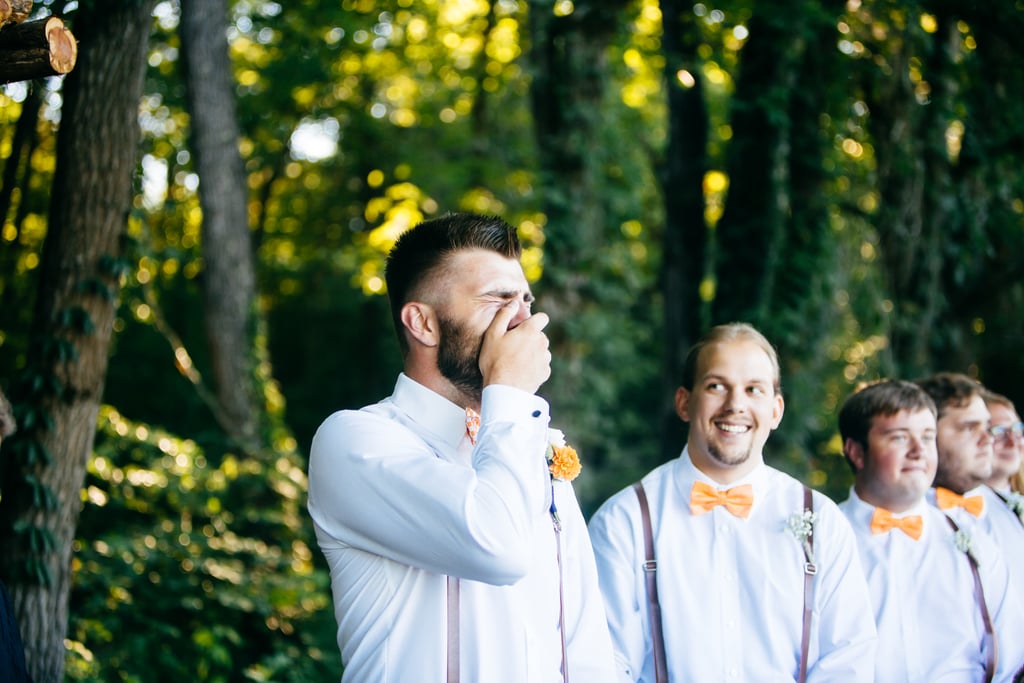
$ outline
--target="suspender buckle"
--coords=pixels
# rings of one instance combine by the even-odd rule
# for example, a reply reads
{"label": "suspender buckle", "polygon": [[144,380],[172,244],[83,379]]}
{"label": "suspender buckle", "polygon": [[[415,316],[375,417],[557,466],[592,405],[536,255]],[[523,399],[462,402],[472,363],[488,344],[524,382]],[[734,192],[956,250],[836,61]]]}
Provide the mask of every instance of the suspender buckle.
{"label": "suspender buckle", "polygon": [[657,560],[648,560],[643,563],[643,570],[646,572],[657,572]]}
{"label": "suspender buckle", "polygon": [[811,562],[806,562],[804,566],[804,570],[807,575],[812,576],[816,575],[817,571],[817,565]]}

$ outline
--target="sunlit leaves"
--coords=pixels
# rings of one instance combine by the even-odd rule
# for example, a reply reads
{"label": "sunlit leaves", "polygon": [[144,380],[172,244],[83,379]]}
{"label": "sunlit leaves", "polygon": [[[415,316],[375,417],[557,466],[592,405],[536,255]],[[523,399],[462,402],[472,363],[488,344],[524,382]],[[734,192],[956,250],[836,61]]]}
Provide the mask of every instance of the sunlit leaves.
{"label": "sunlit leaves", "polygon": [[[196,443],[129,420],[110,408],[102,409],[100,433],[84,493],[83,534],[75,544],[76,614],[90,613],[103,616],[72,619],[70,638],[75,660],[69,668],[71,680],[105,680],[144,675],[143,669],[160,659],[165,672],[190,680],[232,680],[240,663],[264,671],[279,671],[271,656],[273,633],[289,635],[306,644],[302,658],[295,652],[296,680],[322,677],[326,653],[296,627],[322,612],[329,598],[324,576],[314,571],[312,550],[297,524],[305,480],[300,464],[290,455],[281,455],[268,467],[251,458],[226,457],[216,466]],[[165,659],[151,650],[152,638],[172,638],[177,646]],[[243,507],[259,500],[259,507],[243,513]]]}

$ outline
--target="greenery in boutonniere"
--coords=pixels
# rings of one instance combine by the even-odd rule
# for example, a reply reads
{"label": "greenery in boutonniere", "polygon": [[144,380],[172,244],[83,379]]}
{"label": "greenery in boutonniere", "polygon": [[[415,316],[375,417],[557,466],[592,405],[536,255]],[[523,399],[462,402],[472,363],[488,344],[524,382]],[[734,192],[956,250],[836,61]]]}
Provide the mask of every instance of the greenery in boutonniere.
{"label": "greenery in boutonniere", "polygon": [[793,513],[787,520],[787,528],[794,537],[800,542],[805,554],[805,558],[809,564],[814,564],[814,559],[813,552],[808,539],[813,532],[813,526],[816,520],[816,516],[814,512],[806,509],[800,512]]}
{"label": "greenery in boutonniere", "polygon": [[958,550],[965,553],[977,564],[979,560],[978,559],[971,534],[963,529],[958,529],[954,536],[954,542]]}
{"label": "greenery in boutonniere", "polygon": [[1024,495],[1016,492],[1011,492],[1006,495],[1006,502],[1008,507],[1024,522]]}

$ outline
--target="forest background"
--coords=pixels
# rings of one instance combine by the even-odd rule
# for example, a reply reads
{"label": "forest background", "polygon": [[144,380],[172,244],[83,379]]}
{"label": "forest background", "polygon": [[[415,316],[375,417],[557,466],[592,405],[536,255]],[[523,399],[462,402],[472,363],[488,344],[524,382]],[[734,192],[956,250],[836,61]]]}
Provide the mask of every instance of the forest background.
{"label": "forest background", "polygon": [[323,681],[340,676],[327,575],[304,510],[306,456],[313,430],[330,411],[364,405],[387,395],[401,366],[382,282],[383,259],[397,235],[420,220],[453,209],[499,214],[519,227],[539,308],[552,316],[553,376],[541,390],[585,465],[576,489],[588,515],[607,496],[678,452],[685,432],[670,407],[681,354],[710,323],[750,320],[779,347],[787,410],[767,449],[768,461],[841,501],[851,481],[834,427],[837,408],[858,383],[884,376],[915,378],[937,370],[964,371],[1020,403],[1024,398],[1024,97],[1024,6],[1021,1],[725,0],[714,4],[661,0],[351,0],[283,3],[258,0],[80,0],[36,3],[35,16],[61,15],[79,40],[79,63],[66,78],[7,84],[0,92],[0,384],[13,400],[21,430],[3,443],[0,473],[0,577],[10,587],[35,681]]}

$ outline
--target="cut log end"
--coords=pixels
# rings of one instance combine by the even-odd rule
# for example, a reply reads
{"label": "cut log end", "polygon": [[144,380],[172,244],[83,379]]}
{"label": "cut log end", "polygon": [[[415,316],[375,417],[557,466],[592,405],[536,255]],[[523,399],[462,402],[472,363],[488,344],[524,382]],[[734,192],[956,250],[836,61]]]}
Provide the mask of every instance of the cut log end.
{"label": "cut log end", "polygon": [[0,84],[66,74],[74,68],[77,60],[77,41],[60,18],[50,17],[45,19],[7,26],[0,31]]}
{"label": "cut log end", "polygon": [[20,23],[26,21],[31,13],[33,6],[33,0],[4,0],[11,7],[10,23]]}
{"label": "cut log end", "polygon": [[77,60],[77,42],[69,29],[65,26],[61,20],[51,17],[46,28],[46,39],[50,49],[50,64],[56,74],[67,74],[73,69]]}

